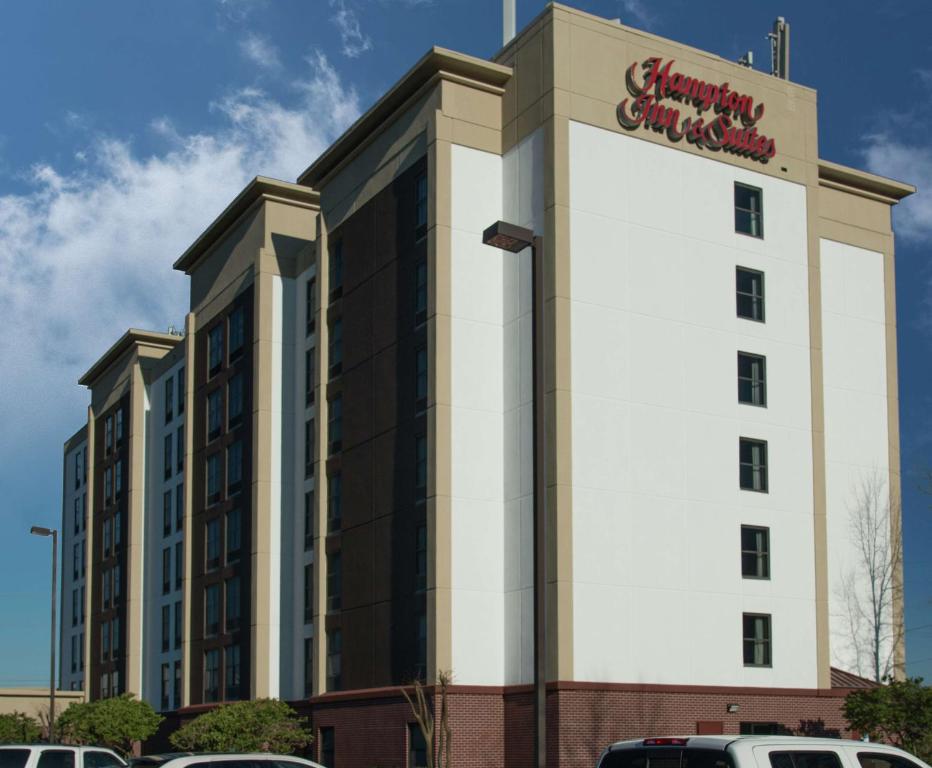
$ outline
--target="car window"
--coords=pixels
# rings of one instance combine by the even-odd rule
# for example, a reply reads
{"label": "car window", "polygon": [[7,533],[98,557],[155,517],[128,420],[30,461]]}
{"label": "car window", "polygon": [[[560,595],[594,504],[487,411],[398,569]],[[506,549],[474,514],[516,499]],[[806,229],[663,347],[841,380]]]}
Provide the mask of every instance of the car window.
{"label": "car window", "polygon": [[106,752],[100,751],[85,751],[84,756],[84,768],[123,768],[123,764],[116,756]]}
{"label": "car window", "polygon": [[663,747],[655,749],[623,749],[608,752],[603,758],[599,768],[733,768],[730,755],[722,750],[715,750],[688,748],[684,749]]}
{"label": "car window", "polygon": [[861,768],[920,768],[917,764],[907,759],[897,755],[878,753],[858,752],[857,757],[860,764]]}
{"label": "car window", "polygon": [[299,763],[295,761],[280,760],[277,760],[264,764],[274,766],[274,768],[311,768],[303,763]]}
{"label": "car window", "polygon": [[841,768],[840,759],[835,751],[805,751],[787,750],[789,751],[771,752],[769,756],[772,768]]}
{"label": "car window", "polygon": [[186,768],[261,768],[261,764],[253,760],[243,759],[230,759],[226,760],[215,760],[189,764]]}
{"label": "car window", "polygon": [[30,756],[30,750],[26,749],[11,749],[13,748],[4,749],[0,748],[0,768],[24,768]]}
{"label": "car window", "polygon": [[42,751],[37,764],[37,768],[74,768],[75,764],[74,750],[56,749],[46,749]]}

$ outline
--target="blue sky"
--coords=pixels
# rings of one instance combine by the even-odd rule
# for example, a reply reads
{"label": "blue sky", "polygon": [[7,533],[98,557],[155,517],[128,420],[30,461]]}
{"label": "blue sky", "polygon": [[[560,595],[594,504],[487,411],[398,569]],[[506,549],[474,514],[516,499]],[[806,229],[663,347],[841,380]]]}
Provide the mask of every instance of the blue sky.
{"label": "blue sky", "polygon": [[[0,14],[0,172],[0,307],[5,327],[0,338],[0,553],[0,686],[47,683],[49,544],[27,534],[31,524],[60,525],[61,445],[82,423],[89,396],[75,381],[126,328],[182,326],[186,305],[186,279],[170,270],[173,261],[253,175],[261,174],[291,180],[433,44],[488,58],[502,41],[499,0],[162,0],[158,3],[92,0],[76,4],[33,0],[4,4]],[[901,430],[904,506],[908,670],[932,681],[932,497],[919,492],[924,474],[932,468],[932,396],[927,383],[932,372],[932,268],[927,257],[932,239],[932,150],[928,136],[932,119],[932,4],[926,0],[756,0],[742,4],[727,0],[574,0],[575,6],[732,58],[752,48],[760,69],[770,61],[765,35],[778,14],[792,24],[792,79],[819,90],[821,157],[911,182],[922,190],[896,211]],[[543,3],[518,0],[518,28],[540,11]]]}

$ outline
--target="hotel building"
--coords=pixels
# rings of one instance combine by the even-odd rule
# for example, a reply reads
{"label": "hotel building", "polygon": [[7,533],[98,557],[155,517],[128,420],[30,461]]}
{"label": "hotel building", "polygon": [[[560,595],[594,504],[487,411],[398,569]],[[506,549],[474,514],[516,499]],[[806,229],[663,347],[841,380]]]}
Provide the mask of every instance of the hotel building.
{"label": "hotel building", "polygon": [[[262,696],[287,699],[312,718],[315,758],[338,768],[418,764],[417,733],[399,685],[453,671],[449,702],[454,761],[463,765],[533,765],[535,646],[545,649],[547,758],[553,766],[590,766],[606,743],[622,737],[664,733],[842,729],[841,699],[863,670],[848,644],[841,584],[856,565],[848,518],[853,494],[868,479],[881,484],[896,523],[900,485],[892,206],[914,188],[819,158],[816,91],[617,23],[553,3],[490,61],[433,48],[292,184],[257,176],[174,264],[190,278],[190,306],[182,336],[129,329],[80,380],[91,392],[87,423],[65,446],[62,677],[97,698],[130,690],[180,720],[215,702]],[[501,218],[542,236],[543,431],[545,620],[535,638],[531,255],[484,246],[483,230]]]}

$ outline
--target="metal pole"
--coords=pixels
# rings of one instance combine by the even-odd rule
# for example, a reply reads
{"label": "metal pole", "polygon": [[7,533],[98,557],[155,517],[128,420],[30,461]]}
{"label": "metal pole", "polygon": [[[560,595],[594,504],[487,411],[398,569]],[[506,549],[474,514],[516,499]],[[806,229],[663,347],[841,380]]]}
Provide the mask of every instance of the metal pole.
{"label": "metal pole", "polygon": [[56,663],[56,607],[57,577],[57,530],[52,529],[52,578],[51,601],[51,620],[50,685],[49,736],[49,744],[55,744],[54,725],[55,721]]}
{"label": "metal pole", "polygon": [[544,396],[544,343],[545,331],[543,261],[544,255],[543,238],[535,235],[532,246],[532,339],[533,439],[534,448],[533,459],[533,496],[534,596],[534,668],[535,704],[535,766],[545,768],[547,763],[546,714],[546,671],[547,631],[546,608],[547,502],[545,407]]}

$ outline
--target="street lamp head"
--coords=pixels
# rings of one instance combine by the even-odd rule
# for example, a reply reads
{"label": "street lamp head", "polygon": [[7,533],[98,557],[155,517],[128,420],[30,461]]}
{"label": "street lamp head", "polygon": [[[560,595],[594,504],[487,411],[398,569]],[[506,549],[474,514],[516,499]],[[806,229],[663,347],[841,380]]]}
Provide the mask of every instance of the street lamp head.
{"label": "street lamp head", "polygon": [[534,236],[531,230],[507,222],[497,221],[483,232],[483,243],[487,245],[514,253],[519,252],[532,245]]}
{"label": "street lamp head", "polygon": [[53,535],[53,529],[48,528],[39,526],[32,526],[30,530],[30,534],[47,537]]}

